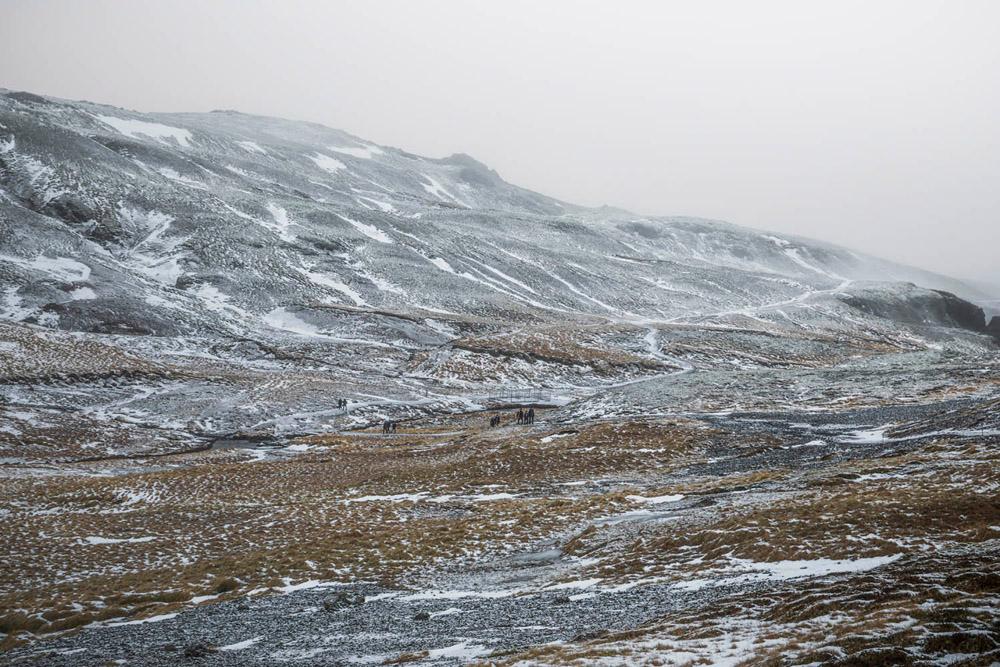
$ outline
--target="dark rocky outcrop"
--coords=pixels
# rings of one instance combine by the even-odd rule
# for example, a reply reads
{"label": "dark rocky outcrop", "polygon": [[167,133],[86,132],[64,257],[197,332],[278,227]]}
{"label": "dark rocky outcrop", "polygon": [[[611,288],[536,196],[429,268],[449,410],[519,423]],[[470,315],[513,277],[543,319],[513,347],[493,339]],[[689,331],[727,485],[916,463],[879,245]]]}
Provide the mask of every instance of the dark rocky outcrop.
{"label": "dark rocky outcrop", "polygon": [[[132,335],[173,336],[184,334],[189,330],[169,314],[161,312],[136,299],[117,297],[55,303],[49,303],[42,308],[42,314],[53,314],[58,316],[58,327],[64,330],[109,334]],[[33,317],[26,320],[30,323],[37,323],[38,318]]]}
{"label": "dark rocky outcrop", "polygon": [[841,301],[854,308],[865,313],[904,324],[920,326],[940,326],[963,329],[977,333],[987,333],[985,313],[982,308],[951,293],[939,290],[928,290],[909,285],[906,290],[894,291],[882,289],[869,289],[855,293],[838,297]]}
{"label": "dark rocky outcrop", "polygon": [[70,225],[79,225],[97,220],[100,216],[96,208],[77,195],[68,193],[55,198],[42,207],[37,209],[38,212],[51,217],[57,218]]}
{"label": "dark rocky outcrop", "polygon": [[41,96],[33,93],[21,91],[5,93],[7,98],[23,103],[29,104],[48,105],[53,103]]}
{"label": "dark rocky outcrop", "polygon": [[652,225],[636,221],[621,224],[617,227],[623,231],[632,233],[648,239],[658,239],[664,236],[663,230]]}
{"label": "dark rocky outcrop", "polygon": [[994,316],[990,321],[987,327],[987,332],[991,334],[999,343],[1000,341],[1000,316]]}
{"label": "dark rocky outcrop", "polygon": [[184,657],[189,659],[202,658],[217,652],[219,648],[205,642],[197,642],[186,647],[184,651]]}
{"label": "dark rocky outcrop", "polygon": [[973,331],[984,332],[986,328],[985,312],[982,308],[951,293],[939,290],[932,290],[943,297],[946,315],[958,326]]}

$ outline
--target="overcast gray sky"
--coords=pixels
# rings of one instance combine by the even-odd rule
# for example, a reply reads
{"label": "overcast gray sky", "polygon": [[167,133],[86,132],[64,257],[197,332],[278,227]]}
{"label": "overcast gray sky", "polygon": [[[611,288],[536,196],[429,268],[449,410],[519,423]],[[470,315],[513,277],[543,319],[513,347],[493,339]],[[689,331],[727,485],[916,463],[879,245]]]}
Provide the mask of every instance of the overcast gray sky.
{"label": "overcast gray sky", "polygon": [[0,86],[151,111],[188,111],[224,108],[317,121],[376,141],[434,157],[465,151],[497,169],[508,181],[575,203],[618,205],[641,213],[694,215],[814,237],[950,274],[1000,283],[1000,1],[881,1],[781,2],[393,1],[192,2],[0,0]]}

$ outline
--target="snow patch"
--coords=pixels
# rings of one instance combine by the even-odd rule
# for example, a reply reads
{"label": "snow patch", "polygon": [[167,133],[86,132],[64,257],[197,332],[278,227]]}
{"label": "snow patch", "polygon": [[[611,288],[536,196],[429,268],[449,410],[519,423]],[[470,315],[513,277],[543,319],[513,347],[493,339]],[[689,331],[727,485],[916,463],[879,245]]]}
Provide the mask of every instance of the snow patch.
{"label": "snow patch", "polygon": [[70,282],[85,281],[89,279],[91,272],[90,267],[78,261],[65,257],[58,257],[52,258],[41,255],[32,260],[26,260],[22,258],[0,254],[0,260],[25,268],[45,273],[58,279]]}
{"label": "snow patch", "polygon": [[657,504],[677,502],[685,497],[681,494],[674,494],[670,495],[664,495],[652,497],[648,497],[639,495],[628,495],[626,499],[636,502],[651,504]]}
{"label": "snow patch", "polygon": [[893,562],[899,559],[903,554],[855,559],[834,560],[825,558],[809,560],[790,560],[770,562],[760,562],[742,559],[731,559],[739,568],[766,572],[768,576],[780,579],[792,579],[804,577],[811,577],[850,572],[864,572]]}
{"label": "snow patch", "polygon": [[288,229],[292,223],[286,210],[273,202],[269,202],[266,208],[271,215],[274,221],[273,225],[265,223],[266,226],[274,230],[282,240],[288,241],[292,241],[296,238],[294,234],[290,233]]}
{"label": "snow patch", "polygon": [[94,116],[103,123],[113,128],[120,133],[133,138],[144,136],[155,140],[161,143],[169,144],[171,139],[184,148],[189,148],[192,135],[189,130],[169,126],[158,123],[122,118],[114,116],[98,115]]}
{"label": "snow patch", "polygon": [[300,272],[315,284],[333,289],[343,294],[352,300],[357,306],[367,306],[369,305],[358,292],[337,278],[327,275],[304,269],[299,269]]}
{"label": "snow patch", "polygon": [[229,296],[214,286],[206,283],[201,285],[193,292],[197,297],[201,299],[207,309],[220,313],[229,310],[238,310],[228,304]]}
{"label": "snow patch", "polygon": [[464,206],[466,204],[445,189],[438,181],[426,174],[421,174],[423,178],[427,179],[428,183],[422,183],[424,190],[443,201],[460,204]]}
{"label": "snow patch", "polygon": [[93,545],[115,544],[124,543],[143,543],[150,542],[158,538],[154,536],[148,536],[133,538],[108,538],[100,536],[86,536],[80,542],[80,544]]}
{"label": "snow patch", "polygon": [[163,259],[138,267],[138,270],[155,281],[164,285],[173,286],[184,272],[178,258],[173,257]]}
{"label": "snow patch", "polygon": [[68,294],[70,299],[75,301],[82,300],[92,300],[98,297],[92,288],[84,286],[73,289]]}
{"label": "snow patch", "polygon": [[737,576],[733,576],[716,579],[693,579],[676,585],[680,590],[695,591],[705,588],[767,580],[786,580],[810,577],[816,577],[853,572],[863,572],[892,563],[902,557],[902,553],[890,556],[837,560],[824,558],[809,560],[791,560],[768,562],[759,562],[745,559],[729,558],[735,567],[731,570],[746,572]]}
{"label": "snow patch", "polygon": [[439,257],[427,257],[426,259],[432,264],[441,270],[453,274],[457,274],[450,264],[443,258]]}
{"label": "snow patch", "polygon": [[427,652],[427,660],[449,659],[465,661],[489,654],[491,649],[483,645],[471,643],[471,640],[465,640],[460,643],[447,647],[439,649],[432,649]]}
{"label": "snow patch", "polygon": [[340,170],[346,169],[346,165],[340,161],[330,156],[318,152],[313,155],[308,157],[320,168],[332,174],[336,174]]}
{"label": "snow patch", "polygon": [[250,647],[262,640],[265,636],[261,635],[256,637],[232,644],[218,647],[218,651],[239,651]]}
{"label": "snow patch", "polygon": [[591,588],[601,582],[601,578],[590,578],[592,579],[564,582],[551,585],[544,588],[545,591],[575,589],[580,589]]}
{"label": "snow patch", "polygon": [[306,336],[317,336],[321,335],[317,327],[304,321],[283,307],[279,307],[269,312],[263,319],[264,323],[274,328],[291,332]]}
{"label": "snow patch", "polygon": [[373,225],[368,224],[352,219],[340,214],[335,214],[339,217],[350,224],[361,233],[378,242],[388,244],[392,244],[394,240],[381,230]]}
{"label": "snow patch", "polygon": [[397,212],[396,207],[389,203],[378,200],[368,197],[357,195],[354,198],[360,203],[367,208],[370,208],[363,202],[367,202],[373,205],[384,213],[393,213]]}
{"label": "snow patch", "polygon": [[107,623],[107,627],[114,627],[134,625],[139,625],[149,623],[159,622],[171,619],[179,616],[178,612],[169,613],[137,620]]}

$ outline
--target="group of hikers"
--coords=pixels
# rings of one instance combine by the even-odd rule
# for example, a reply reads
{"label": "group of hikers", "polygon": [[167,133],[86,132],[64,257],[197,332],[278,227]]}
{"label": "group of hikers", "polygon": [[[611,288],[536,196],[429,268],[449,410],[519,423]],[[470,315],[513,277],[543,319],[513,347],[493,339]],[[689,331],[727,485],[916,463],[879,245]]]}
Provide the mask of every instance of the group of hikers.
{"label": "group of hikers", "polygon": [[[522,408],[517,411],[515,416],[517,424],[522,425],[533,424],[535,419],[534,409],[532,408],[525,410]],[[502,415],[495,415],[490,418],[489,424],[491,428],[500,426],[502,422]]]}
{"label": "group of hikers", "polygon": [[[534,423],[535,419],[535,413],[534,408],[519,408],[515,415],[517,425],[529,425]],[[395,434],[397,431],[397,422],[386,419],[382,425],[382,434]],[[502,421],[502,414],[495,414],[490,418],[489,423],[490,428],[500,427]],[[338,408],[346,408],[348,403],[347,399],[337,399]]]}
{"label": "group of hikers", "polygon": [[340,409],[346,409],[348,406],[348,399],[343,398],[339,398],[338,400],[337,398],[337,408]]}

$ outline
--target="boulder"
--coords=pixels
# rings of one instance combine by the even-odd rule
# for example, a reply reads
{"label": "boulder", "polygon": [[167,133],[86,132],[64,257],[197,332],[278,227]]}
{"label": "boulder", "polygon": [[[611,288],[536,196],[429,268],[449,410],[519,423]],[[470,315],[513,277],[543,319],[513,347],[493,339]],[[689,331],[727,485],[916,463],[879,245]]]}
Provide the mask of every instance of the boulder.
{"label": "boulder", "polygon": [[323,603],[324,610],[328,612],[333,612],[354,606],[363,604],[365,600],[364,594],[358,592],[346,591],[342,591],[326,599]]}
{"label": "boulder", "polygon": [[214,646],[205,642],[197,642],[186,647],[184,651],[184,658],[201,658],[217,652],[218,649]]}

